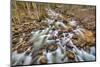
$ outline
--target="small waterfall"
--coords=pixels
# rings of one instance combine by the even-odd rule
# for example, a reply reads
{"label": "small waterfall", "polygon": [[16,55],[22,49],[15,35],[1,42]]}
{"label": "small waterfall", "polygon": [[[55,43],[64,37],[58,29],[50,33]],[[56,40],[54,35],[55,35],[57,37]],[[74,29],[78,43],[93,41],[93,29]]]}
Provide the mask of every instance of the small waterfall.
{"label": "small waterfall", "polygon": [[32,53],[29,54],[29,55],[25,56],[25,58],[23,64],[23,65],[27,65],[31,64],[32,60],[32,56],[31,55]]}
{"label": "small waterfall", "polygon": [[69,21],[69,25],[76,27],[77,25],[77,21],[73,20],[71,21]]}
{"label": "small waterfall", "polygon": [[80,37],[84,39],[85,35],[84,37],[83,29],[79,28],[77,28],[74,30],[72,31],[76,33],[75,34],[82,36]]}
{"label": "small waterfall", "polygon": [[[32,50],[32,52],[29,53],[32,54],[33,51],[35,52],[39,52],[40,49],[40,52],[42,48],[45,48],[45,52],[43,52],[43,56],[45,55],[46,57],[44,58],[48,60],[47,63],[57,63],[70,62],[67,57],[64,59],[63,60],[64,56],[64,53],[68,52],[67,51],[71,51],[75,53],[76,59],[78,62],[81,61],[88,61],[95,60],[95,48],[91,48],[90,51],[90,53],[88,53],[84,50],[82,49],[84,48],[78,49],[80,48],[76,46],[76,43],[75,45],[72,39],[73,39],[73,36],[78,35],[82,36],[80,37],[84,39],[84,37],[85,37],[83,32],[86,31],[82,28],[78,27],[77,21],[73,20],[69,22],[69,25],[73,27],[73,26],[76,27],[76,28],[69,32],[63,32],[62,29],[68,30],[67,29],[67,25],[62,22],[61,20],[57,20],[58,16],[62,15],[58,13],[57,13],[54,11],[50,9],[46,9],[47,11],[47,13],[50,18],[46,18],[44,21],[48,24],[48,27],[44,29],[40,30],[37,29],[32,31],[31,33],[32,35],[30,39],[29,38],[29,43],[32,43],[32,49],[28,48],[25,52],[21,53],[20,54],[16,52],[16,51],[12,53],[12,57],[13,65],[17,65],[21,64],[23,65],[27,65],[31,64],[32,60],[35,60],[33,59],[32,59],[32,55],[30,55],[25,56],[25,54],[28,50]],[[48,44],[49,45],[57,45],[57,49],[53,51],[49,51],[49,49],[47,49]],[[70,48],[67,50],[66,49],[65,47],[69,47],[67,46],[73,47],[72,49]],[[36,63],[36,64],[40,64],[38,60]],[[61,31],[60,35],[59,32],[59,31]],[[24,60],[24,63],[21,62]],[[41,57],[37,58],[40,59],[40,58]]]}

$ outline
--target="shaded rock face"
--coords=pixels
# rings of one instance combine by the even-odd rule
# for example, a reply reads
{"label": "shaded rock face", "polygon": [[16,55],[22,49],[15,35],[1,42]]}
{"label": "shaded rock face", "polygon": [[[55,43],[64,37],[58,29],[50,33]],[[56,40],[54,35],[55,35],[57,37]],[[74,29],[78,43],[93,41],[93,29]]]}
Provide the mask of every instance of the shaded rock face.
{"label": "shaded rock face", "polygon": [[[11,25],[12,37],[12,58],[13,64],[11,65],[24,65],[39,64],[58,63],[70,62],[89,61],[95,61],[95,57],[96,53],[95,49],[96,45],[95,46],[96,37],[95,39],[96,31],[96,25],[95,6],[91,6],[87,5],[88,6],[82,5],[71,5],[61,4],[39,3],[29,2],[15,1],[16,0],[12,1],[12,6],[11,10],[12,14],[11,15],[12,21]],[[19,56],[22,55],[21,57]],[[18,55],[18,59],[17,57]]]}

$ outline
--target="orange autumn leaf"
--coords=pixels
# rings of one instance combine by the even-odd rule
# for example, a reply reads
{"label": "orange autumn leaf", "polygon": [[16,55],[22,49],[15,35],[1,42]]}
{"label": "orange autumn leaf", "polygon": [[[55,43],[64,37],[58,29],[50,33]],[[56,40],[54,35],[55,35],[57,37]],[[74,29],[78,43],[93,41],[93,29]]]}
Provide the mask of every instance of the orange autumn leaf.
{"label": "orange autumn leaf", "polygon": [[91,43],[93,42],[94,37],[92,32],[91,31],[87,31],[84,33],[86,42]]}

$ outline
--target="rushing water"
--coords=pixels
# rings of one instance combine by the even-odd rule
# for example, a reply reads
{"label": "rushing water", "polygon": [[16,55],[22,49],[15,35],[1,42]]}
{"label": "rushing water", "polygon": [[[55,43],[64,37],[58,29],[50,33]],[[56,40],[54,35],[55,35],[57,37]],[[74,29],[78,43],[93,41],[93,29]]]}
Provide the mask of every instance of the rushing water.
{"label": "rushing water", "polygon": [[[12,53],[12,62],[13,62],[13,65],[29,65],[29,64],[34,64],[34,63],[32,63],[32,60],[35,58],[32,58],[32,50],[33,50],[33,52],[38,52],[40,49],[43,48],[44,46],[49,46],[49,45],[52,45],[52,47],[50,47],[50,49],[45,49],[49,51],[45,51],[42,56],[44,57],[42,58],[41,63],[40,62],[39,58],[37,58],[37,60],[35,62],[38,62],[36,64],[40,64],[43,63],[44,60],[47,59],[47,61],[45,61],[45,63],[64,63],[64,62],[70,62],[70,61],[92,61],[92,60],[95,60],[95,48],[93,47],[90,49],[90,53],[87,52],[81,48],[80,50],[77,46],[75,46],[75,44],[73,43],[72,39],[75,34],[77,34],[80,35],[81,37],[84,38],[84,33],[83,33],[83,30],[85,31],[85,30],[79,27],[77,27],[78,24],[77,23],[75,20],[69,21],[69,23],[71,26],[76,26],[76,29],[72,30],[71,32],[62,32],[62,31],[59,31],[59,28],[62,28],[63,27],[65,30],[67,27],[62,21],[57,20],[57,18],[61,14],[57,13],[56,12],[50,9],[48,10],[48,9],[46,9],[49,16],[50,16],[50,18],[47,18],[45,19],[45,22],[47,22],[48,23],[48,28],[42,29],[42,30],[38,30],[37,31],[35,30],[35,31],[33,30],[31,33],[32,34],[32,37],[30,38],[29,42],[34,43],[32,44],[32,49],[29,49],[28,50],[21,53],[17,53],[17,51],[15,51]],[[72,60],[72,59],[69,59],[69,57],[66,56],[67,53],[67,51],[71,51],[71,52],[74,52],[75,55],[75,59]],[[54,45],[56,45],[57,47],[56,49],[54,49],[55,48]],[[27,54],[27,51],[30,51],[30,52]],[[66,46],[70,48],[65,48]],[[42,59],[45,58],[45,59]],[[73,33],[73,32],[75,32]],[[55,21],[56,20],[56,21]],[[54,50],[53,49],[54,49]],[[30,51],[31,50],[31,51]],[[27,54],[27,55],[26,54]],[[41,57],[41,56],[40,57]]]}

